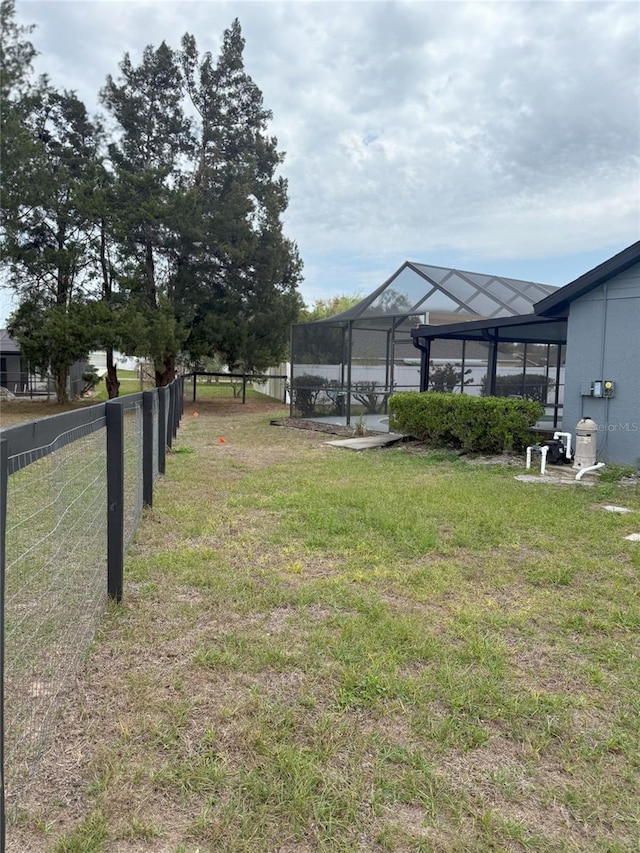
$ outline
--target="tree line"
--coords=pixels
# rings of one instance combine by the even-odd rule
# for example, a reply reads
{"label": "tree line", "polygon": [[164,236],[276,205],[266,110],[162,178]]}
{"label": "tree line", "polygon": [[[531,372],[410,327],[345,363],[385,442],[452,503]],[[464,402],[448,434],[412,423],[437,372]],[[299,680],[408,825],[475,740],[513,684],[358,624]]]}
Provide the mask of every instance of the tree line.
{"label": "tree line", "polygon": [[3,284],[13,289],[17,304],[8,326],[32,368],[54,375],[58,399],[65,400],[70,366],[96,348],[107,354],[107,387],[110,398],[119,394],[114,351],[149,359],[154,365],[156,384],[164,385],[173,379],[180,358],[194,364],[217,357],[233,371],[260,372],[285,356],[290,326],[304,308],[298,290],[303,266],[296,245],[283,234],[282,217],[288,203],[286,180],[277,174],[284,157],[269,131],[270,111],[264,107],[262,92],[246,72],[243,61],[244,39],[237,18],[223,34],[219,57],[199,52],[194,35],[184,34],[179,48],[146,46],[138,63],[126,52],[115,74],[108,76],[98,96],[105,114],[92,118],[75,92],[57,89],[46,75],[35,78],[33,67],[36,51],[29,38],[33,28],[16,22],[14,0],[2,0],[0,8],[2,32],[0,133],[2,180],[0,232]]}

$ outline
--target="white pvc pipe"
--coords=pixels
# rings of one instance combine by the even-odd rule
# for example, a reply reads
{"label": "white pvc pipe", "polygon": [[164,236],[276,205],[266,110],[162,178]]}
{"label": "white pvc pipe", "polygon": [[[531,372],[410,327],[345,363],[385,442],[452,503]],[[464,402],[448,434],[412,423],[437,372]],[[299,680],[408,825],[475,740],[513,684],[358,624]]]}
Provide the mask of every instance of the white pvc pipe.
{"label": "white pvc pipe", "polygon": [[567,441],[566,446],[566,452],[565,454],[567,459],[571,458],[572,442],[572,434],[569,432],[562,432],[558,431],[553,433],[553,439],[556,440],[562,437],[566,437]]}
{"label": "white pvc pipe", "polygon": [[605,463],[601,462],[595,463],[595,465],[583,468],[578,472],[575,478],[576,482],[577,481],[581,480],[582,476],[587,473],[601,468],[605,466]]}
{"label": "white pvc pipe", "polygon": [[531,457],[533,446],[528,446],[526,450],[526,470],[530,469],[531,465]]}
{"label": "white pvc pipe", "polygon": [[549,447],[543,446],[541,449],[541,454],[542,458],[541,463],[541,472],[540,470],[541,475],[546,475],[546,463],[548,451]]}
{"label": "white pvc pipe", "polygon": [[536,445],[527,447],[526,452],[526,470],[530,469],[531,465],[532,451],[535,450],[541,452],[541,473],[543,476],[546,472],[546,461],[549,448],[545,446],[541,447]]}

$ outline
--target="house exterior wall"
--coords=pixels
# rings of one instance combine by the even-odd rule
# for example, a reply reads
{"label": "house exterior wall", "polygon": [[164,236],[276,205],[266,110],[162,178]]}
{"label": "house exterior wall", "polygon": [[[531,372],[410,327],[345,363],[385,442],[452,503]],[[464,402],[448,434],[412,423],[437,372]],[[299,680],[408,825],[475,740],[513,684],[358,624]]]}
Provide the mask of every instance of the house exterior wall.
{"label": "house exterior wall", "polygon": [[[568,319],[563,430],[574,432],[577,423],[583,417],[591,417],[598,426],[596,450],[598,461],[620,464],[628,464],[640,469],[640,263],[630,268],[571,304]],[[615,396],[609,399],[589,396],[587,391],[593,380],[615,381]]]}
{"label": "house exterior wall", "polygon": [[24,390],[24,386],[28,380],[27,374],[23,369],[21,356],[18,354],[5,354],[0,352],[0,386],[6,388],[13,393],[19,393]]}
{"label": "house exterior wall", "polygon": [[[49,397],[53,387],[49,377],[29,372],[21,354],[15,351],[15,345],[3,350],[0,341],[0,387],[5,388],[17,396],[45,395]],[[67,390],[71,396],[80,396],[85,386],[83,375],[86,369],[86,361],[77,361],[70,367],[67,385]]]}

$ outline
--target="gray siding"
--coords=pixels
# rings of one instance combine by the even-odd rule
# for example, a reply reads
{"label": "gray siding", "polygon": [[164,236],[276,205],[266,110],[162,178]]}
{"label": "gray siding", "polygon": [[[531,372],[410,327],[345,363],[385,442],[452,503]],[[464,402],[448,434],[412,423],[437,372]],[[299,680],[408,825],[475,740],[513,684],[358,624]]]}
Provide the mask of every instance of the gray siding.
{"label": "gray siding", "polygon": [[[573,432],[578,421],[584,416],[589,416],[598,424],[597,461],[640,466],[640,263],[571,303],[568,321],[563,429]],[[581,391],[593,381],[599,379],[615,381],[615,396],[610,399],[600,399],[582,395]]]}
{"label": "gray siding", "polygon": [[5,354],[0,352],[0,387],[6,388],[13,393],[18,394],[24,390],[24,385],[28,382],[28,377],[22,366],[22,359],[20,354]]}

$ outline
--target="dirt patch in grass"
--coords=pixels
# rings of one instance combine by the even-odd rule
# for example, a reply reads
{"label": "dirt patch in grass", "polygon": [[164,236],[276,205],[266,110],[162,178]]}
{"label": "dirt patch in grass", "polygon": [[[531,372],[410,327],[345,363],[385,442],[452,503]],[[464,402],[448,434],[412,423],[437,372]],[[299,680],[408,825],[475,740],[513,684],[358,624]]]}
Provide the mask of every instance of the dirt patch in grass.
{"label": "dirt patch in grass", "polygon": [[524,467],[525,459],[524,454],[503,452],[503,453],[488,455],[465,454],[461,457],[465,459],[471,464],[476,465],[499,465],[507,467],[516,467],[520,468]]}
{"label": "dirt patch in grass", "polygon": [[257,414],[265,412],[272,412],[275,419],[279,412],[283,415],[288,414],[289,409],[288,405],[279,403],[271,398],[249,395],[243,404],[241,397],[217,397],[213,399],[192,401],[187,391],[185,403],[185,416],[192,415],[194,411],[198,411],[198,416],[203,415],[218,417],[238,417],[242,418],[248,415]]}
{"label": "dirt patch in grass", "polygon": [[94,400],[80,400],[67,404],[59,404],[53,400],[48,401],[28,400],[19,399],[12,401],[0,401],[0,429],[47,417],[74,409],[85,408],[94,404]]}

